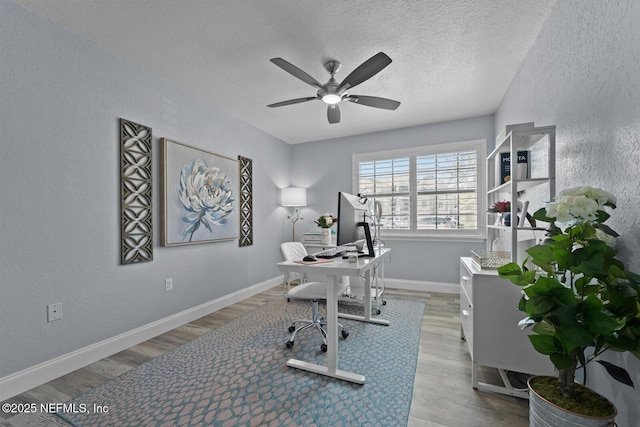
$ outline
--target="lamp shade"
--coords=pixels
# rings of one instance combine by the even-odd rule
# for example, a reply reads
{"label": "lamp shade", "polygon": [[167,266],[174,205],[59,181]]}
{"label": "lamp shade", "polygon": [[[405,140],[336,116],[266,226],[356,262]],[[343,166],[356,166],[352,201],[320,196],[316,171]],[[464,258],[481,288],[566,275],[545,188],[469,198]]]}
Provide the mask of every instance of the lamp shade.
{"label": "lamp shade", "polygon": [[306,189],[300,188],[289,187],[281,189],[281,206],[306,206],[307,202],[306,195]]}

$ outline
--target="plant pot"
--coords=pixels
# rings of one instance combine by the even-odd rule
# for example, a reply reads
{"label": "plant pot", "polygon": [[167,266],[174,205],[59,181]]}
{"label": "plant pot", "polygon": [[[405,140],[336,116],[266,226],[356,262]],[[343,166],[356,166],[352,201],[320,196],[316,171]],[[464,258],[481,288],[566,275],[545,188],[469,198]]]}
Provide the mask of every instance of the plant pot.
{"label": "plant pot", "polygon": [[[541,377],[531,377],[527,382],[529,389],[529,421],[530,427],[614,427],[618,425],[613,421],[617,413],[615,406],[605,398],[599,395],[597,396],[605,401],[610,403],[614,413],[603,417],[598,417],[583,415],[565,409],[549,401],[538,393],[532,386],[532,382]],[[576,386],[586,392],[598,394],[576,383]],[[557,381],[556,377],[547,377],[552,379]]]}

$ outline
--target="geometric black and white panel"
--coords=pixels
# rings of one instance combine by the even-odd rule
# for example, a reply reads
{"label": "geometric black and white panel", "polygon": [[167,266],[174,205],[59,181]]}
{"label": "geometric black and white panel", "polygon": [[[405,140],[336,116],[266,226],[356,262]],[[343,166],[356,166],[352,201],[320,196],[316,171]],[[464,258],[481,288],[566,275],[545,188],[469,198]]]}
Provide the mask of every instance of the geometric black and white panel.
{"label": "geometric black and white panel", "polygon": [[240,247],[253,245],[253,205],[252,196],[253,192],[252,177],[252,160],[242,156],[238,156],[240,171],[240,234],[239,245]]}
{"label": "geometric black and white panel", "polygon": [[151,261],[153,257],[152,197],[152,133],[151,128],[120,118],[121,193],[121,265]]}

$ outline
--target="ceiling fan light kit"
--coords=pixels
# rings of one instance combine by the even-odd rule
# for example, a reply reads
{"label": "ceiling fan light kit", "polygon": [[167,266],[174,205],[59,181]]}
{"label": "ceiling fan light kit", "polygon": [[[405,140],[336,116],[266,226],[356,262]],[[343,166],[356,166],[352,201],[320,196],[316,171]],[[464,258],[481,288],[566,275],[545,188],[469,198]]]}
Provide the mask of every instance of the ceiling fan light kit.
{"label": "ceiling fan light kit", "polygon": [[330,74],[330,80],[322,86],[318,81],[302,70],[282,58],[272,58],[271,62],[304,82],[317,89],[316,97],[310,97],[298,98],[267,105],[269,107],[278,107],[300,103],[313,100],[320,100],[328,104],[327,115],[329,124],[340,123],[340,115],[339,102],[348,101],[376,108],[395,110],[399,106],[400,102],[385,98],[359,95],[349,95],[346,91],[369,79],[381,71],[393,61],[385,53],[379,52],[356,68],[339,84],[334,77],[342,65],[338,60],[330,60],[324,63],[324,67]]}

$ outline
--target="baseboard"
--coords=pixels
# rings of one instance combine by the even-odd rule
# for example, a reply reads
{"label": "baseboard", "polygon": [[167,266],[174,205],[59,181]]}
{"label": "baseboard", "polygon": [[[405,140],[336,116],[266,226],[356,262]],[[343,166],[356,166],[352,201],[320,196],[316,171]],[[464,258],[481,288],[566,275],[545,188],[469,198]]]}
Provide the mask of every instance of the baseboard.
{"label": "baseboard", "polygon": [[39,364],[7,376],[0,378],[0,402],[38,386],[138,344],[221,309],[279,285],[283,282],[280,276],[249,287],[233,293],[156,321],[113,337]]}
{"label": "baseboard", "polygon": [[[10,375],[0,378],[0,402],[7,399],[119,352],[221,309],[281,284],[283,279],[279,276],[222,297],[148,324],[124,333],[47,361]],[[385,287],[391,288],[432,292],[453,293],[459,293],[459,284],[443,283],[424,281],[417,281],[386,278]]]}
{"label": "baseboard", "polygon": [[460,286],[458,283],[448,283],[425,281],[420,281],[399,279],[385,278],[385,286],[389,288],[420,291],[444,293],[458,294]]}

